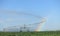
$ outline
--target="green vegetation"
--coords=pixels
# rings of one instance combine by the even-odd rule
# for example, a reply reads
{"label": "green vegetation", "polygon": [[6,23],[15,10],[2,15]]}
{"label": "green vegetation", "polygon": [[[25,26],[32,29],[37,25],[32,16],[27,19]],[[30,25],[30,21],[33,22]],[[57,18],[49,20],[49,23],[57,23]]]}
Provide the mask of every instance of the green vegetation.
{"label": "green vegetation", "polygon": [[45,31],[43,32],[0,32],[0,36],[60,36],[60,31]]}

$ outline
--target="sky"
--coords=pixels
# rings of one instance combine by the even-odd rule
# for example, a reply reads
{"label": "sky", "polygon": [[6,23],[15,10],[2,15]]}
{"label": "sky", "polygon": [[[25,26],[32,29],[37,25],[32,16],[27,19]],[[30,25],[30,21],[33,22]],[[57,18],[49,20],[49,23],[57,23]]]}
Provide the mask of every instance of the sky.
{"label": "sky", "polygon": [[[44,25],[42,25],[41,30],[46,31],[46,30],[60,30],[60,0],[0,0],[0,12],[1,12],[1,10],[5,12],[4,10],[7,10],[10,11],[10,10],[18,13],[18,12],[30,13],[30,14],[33,14],[38,16],[41,16],[41,17],[48,17],[46,18],[46,23],[44,23]],[[2,20],[1,20],[1,18],[0,18],[0,28],[1,28],[6,25],[1,23]],[[5,20],[6,17],[3,17],[4,18],[3,21]],[[11,19],[8,19],[8,20],[11,20]],[[9,25],[12,25],[12,24],[9,24]],[[15,19],[13,19],[14,21]],[[16,25],[16,24],[13,24]],[[17,12],[17,11],[19,11]],[[18,18],[18,17],[16,16]],[[21,18],[19,17],[19,18]],[[31,22],[31,21],[30,21]],[[4,23],[4,22],[3,22]],[[15,23],[15,22],[14,22]],[[7,26],[6,27],[7,27]]]}

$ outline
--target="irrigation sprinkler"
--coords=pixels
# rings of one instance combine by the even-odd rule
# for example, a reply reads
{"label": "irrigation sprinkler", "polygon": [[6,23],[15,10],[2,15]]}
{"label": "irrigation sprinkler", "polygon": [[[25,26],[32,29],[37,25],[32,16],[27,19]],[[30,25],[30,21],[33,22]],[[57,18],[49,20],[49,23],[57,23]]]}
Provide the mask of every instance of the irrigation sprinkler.
{"label": "irrigation sprinkler", "polygon": [[[37,16],[29,13],[31,13],[17,12],[17,11],[1,11],[0,13],[3,13],[1,14],[0,17],[2,14],[5,16],[5,15],[9,17],[10,16],[11,19],[11,16],[15,17],[15,16],[21,18],[22,16],[21,15],[24,15],[26,17],[28,16],[29,17],[29,16],[33,16],[34,18],[33,19],[36,18],[40,20],[40,19],[44,19],[43,17],[40,16]],[[27,31],[30,31],[30,29],[33,27],[33,25],[36,25],[36,26],[39,25],[40,23],[45,23],[42,21],[37,22],[37,23],[35,22],[35,23],[32,23],[31,24],[29,23],[29,24],[26,24],[24,22],[26,22],[25,20],[24,22],[21,23],[24,23],[24,25],[22,26],[22,25],[18,25],[18,26],[16,25],[16,27],[19,27],[19,29],[16,30],[20,30],[22,32],[23,29],[24,31],[27,30]],[[10,26],[10,27],[4,28],[4,31],[12,30],[13,29],[13,30],[16,29],[14,26]],[[16,19],[15,20],[17,20],[16,22],[19,21],[19,19],[18,20]],[[11,20],[8,19],[8,21],[11,21]],[[12,19],[13,22],[14,18]],[[34,31],[36,31],[35,29]],[[14,16],[14,15],[16,15]],[[11,15],[11,16],[10,15]],[[20,17],[21,16],[21,17]],[[26,20],[27,20],[27,19]],[[28,22],[28,21],[27,22]],[[8,22],[7,22],[8,23]],[[10,24],[10,23],[9,23]]]}

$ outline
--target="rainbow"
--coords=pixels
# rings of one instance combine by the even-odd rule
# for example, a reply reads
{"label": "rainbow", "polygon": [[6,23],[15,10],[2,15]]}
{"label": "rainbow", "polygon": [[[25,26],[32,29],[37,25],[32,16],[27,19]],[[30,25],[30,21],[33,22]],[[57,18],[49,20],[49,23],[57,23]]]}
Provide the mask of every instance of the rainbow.
{"label": "rainbow", "polygon": [[40,31],[41,27],[43,26],[46,21],[46,20],[47,19],[43,18],[38,26],[35,30],[36,31]]}

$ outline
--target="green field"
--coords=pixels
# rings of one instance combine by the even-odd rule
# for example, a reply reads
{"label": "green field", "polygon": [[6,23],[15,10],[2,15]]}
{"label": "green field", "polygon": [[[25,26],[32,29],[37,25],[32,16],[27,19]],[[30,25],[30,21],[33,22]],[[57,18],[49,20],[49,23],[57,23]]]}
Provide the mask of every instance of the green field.
{"label": "green field", "polygon": [[43,32],[0,32],[0,36],[60,36],[60,31],[45,31]]}

